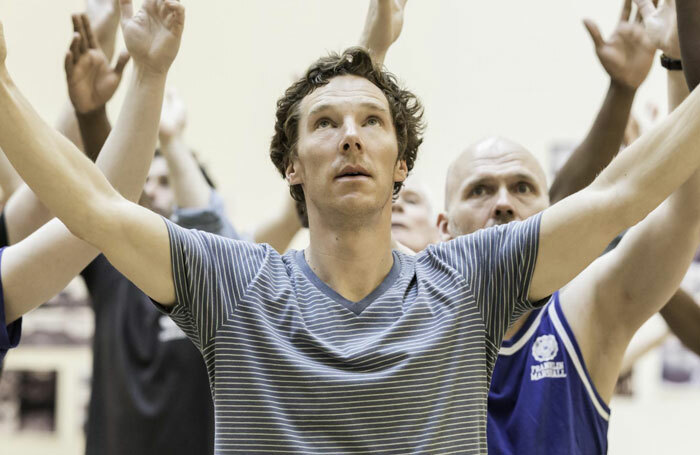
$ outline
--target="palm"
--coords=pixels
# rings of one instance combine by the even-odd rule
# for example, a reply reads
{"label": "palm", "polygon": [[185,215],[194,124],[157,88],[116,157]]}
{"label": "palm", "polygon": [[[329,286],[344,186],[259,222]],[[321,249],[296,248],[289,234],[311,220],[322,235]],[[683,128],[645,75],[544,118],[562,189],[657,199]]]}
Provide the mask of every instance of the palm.
{"label": "palm", "polygon": [[180,7],[179,3],[172,0],[145,0],[141,9],[131,17],[122,18],[122,29],[125,43],[129,52],[136,63],[161,73],[167,71],[177,53],[184,24],[184,10]]}
{"label": "palm", "polygon": [[610,39],[597,49],[597,54],[602,65],[613,79],[633,88],[639,87],[650,71],[653,61],[655,48],[648,38],[640,32],[639,25],[631,23],[620,23]]}
{"label": "palm", "polygon": [[669,3],[665,3],[662,7],[657,10],[653,15],[645,20],[645,23],[648,36],[652,43],[665,54],[670,57],[678,59],[681,57],[679,40],[677,30],[676,16],[674,7],[669,5]]}
{"label": "palm", "polygon": [[68,81],[69,95],[76,110],[81,113],[92,111],[105,104],[112,96],[120,83],[121,77],[110,65],[102,51],[97,49],[90,49],[82,55],[74,65],[73,72]]}

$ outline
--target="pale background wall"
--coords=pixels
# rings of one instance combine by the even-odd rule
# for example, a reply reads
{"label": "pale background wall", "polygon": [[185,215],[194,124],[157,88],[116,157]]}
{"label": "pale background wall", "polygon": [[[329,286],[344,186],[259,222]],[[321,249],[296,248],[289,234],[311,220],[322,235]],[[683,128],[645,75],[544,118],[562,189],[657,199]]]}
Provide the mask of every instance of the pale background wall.
{"label": "pale background wall", "polygon": [[[387,57],[386,65],[423,99],[429,126],[415,173],[432,188],[438,205],[442,205],[442,186],[446,165],[468,144],[488,135],[500,134],[521,142],[546,163],[546,150],[558,139],[579,140],[586,133],[606,91],[608,80],[596,58],[581,18],[594,17],[607,37],[617,19],[622,2],[607,0],[470,1],[462,0],[411,0],[408,5],[404,32]],[[355,44],[362,26],[367,5],[365,0],[185,0],[187,19],[182,48],[170,74],[170,84],[177,86],[189,107],[188,141],[197,149],[217,181],[237,226],[248,231],[280,206],[287,189],[266,156],[272,132],[275,102],[293,78],[320,54]],[[4,23],[9,50],[8,67],[25,94],[47,121],[53,122],[67,99],[62,64],[71,34],[69,13],[82,10],[84,0],[0,0],[0,18]],[[698,393],[676,397],[652,392],[649,399],[621,403],[613,412],[610,453],[697,453],[700,437],[694,427],[699,402]],[[657,65],[637,96],[636,111],[651,101],[665,107],[665,83],[663,71]],[[124,92],[121,88],[109,111],[114,119]]]}

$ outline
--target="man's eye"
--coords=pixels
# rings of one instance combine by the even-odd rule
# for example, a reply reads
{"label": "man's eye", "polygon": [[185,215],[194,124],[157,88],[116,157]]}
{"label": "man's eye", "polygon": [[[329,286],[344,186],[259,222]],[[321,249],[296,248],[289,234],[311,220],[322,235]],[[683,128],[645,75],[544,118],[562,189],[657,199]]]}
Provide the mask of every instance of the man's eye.
{"label": "man's eye", "polygon": [[370,126],[377,126],[381,125],[381,121],[376,117],[371,117],[367,119],[366,124]]}
{"label": "man's eye", "polygon": [[331,126],[333,124],[327,119],[322,119],[317,122],[316,126],[317,130],[319,128],[326,128]]}
{"label": "man's eye", "polygon": [[516,192],[522,194],[532,193],[533,189],[531,185],[525,182],[519,182],[516,186]]}
{"label": "man's eye", "polygon": [[470,191],[469,196],[481,196],[485,194],[486,193],[486,189],[483,185],[479,185],[475,187]]}

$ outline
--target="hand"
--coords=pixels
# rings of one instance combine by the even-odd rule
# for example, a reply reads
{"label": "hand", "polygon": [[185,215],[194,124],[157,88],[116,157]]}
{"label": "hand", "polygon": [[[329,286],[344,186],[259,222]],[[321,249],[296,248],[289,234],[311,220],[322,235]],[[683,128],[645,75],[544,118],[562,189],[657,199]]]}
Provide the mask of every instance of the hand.
{"label": "hand", "polygon": [[126,46],[134,61],[141,69],[146,69],[156,74],[165,74],[176,56],[179,48],[181,36],[183,31],[185,14],[183,6],[176,0],[144,0],[140,10],[134,15],[132,0],[120,0],[122,32]]}
{"label": "hand", "polygon": [[630,20],[631,0],[625,0],[620,20],[610,39],[606,42],[602,37],[597,25],[588,19],[583,21],[594,43],[597,55],[602,65],[612,80],[632,89],[637,89],[646,78],[653,62],[655,47],[644,31],[644,27],[636,20]]}
{"label": "hand", "polygon": [[94,33],[97,39],[98,44],[110,61],[114,53],[116,34],[120,24],[120,15],[119,0],[86,0],[86,13],[92,24]]}
{"label": "hand", "polygon": [[652,43],[667,56],[676,59],[680,59],[681,57],[676,15],[675,0],[665,0],[663,5],[657,8],[658,0],[634,0],[637,5],[643,20],[646,30],[647,35]]}
{"label": "hand", "polygon": [[99,48],[92,32],[89,20],[86,15],[72,15],[74,35],[70,48],[65,57],[65,69],[67,77],[69,96],[75,110],[79,113],[91,112],[105,105],[111,98],[115,92],[121,80],[124,68],[129,59],[129,54],[123,53],[119,58],[114,68],[110,67],[109,62],[103,51]]}
{"label": "hand", "polygon": [[399,36],[403,26],[405,5],[407,0],[371,0],[366,19],[365,25],[360,42],[361,45],[371,51],[376,61],[382,63],[385,55],[390,45],[394,43]]}
{"label": "hand", "polygon": [[159,137],[161,145],[166,144],[176,137],[181,136],[186,126],[187,116],[186,107],[184,102],[175,89],[170,88],[166,92],[162,109],[159,130]]}

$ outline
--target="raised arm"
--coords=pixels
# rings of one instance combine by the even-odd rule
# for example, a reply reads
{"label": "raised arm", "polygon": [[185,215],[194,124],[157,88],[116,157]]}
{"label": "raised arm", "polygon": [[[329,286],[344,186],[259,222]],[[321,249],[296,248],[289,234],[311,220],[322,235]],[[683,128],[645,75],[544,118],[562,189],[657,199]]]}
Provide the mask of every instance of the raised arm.
{"label": "raised arm", "polygon": [[166,93],[161,116],[159,131],[160,149],[167,162],[169,171],[169,181],[174,193],[175,202],[178,208],[193,209],[203,209],[209,206],[212,190],[202,173],[196,160],[184,139],[184,134],[187,118],[186,107],[181,97],[172,87]]}
{"label": "raised arm", "polygon": [[615,235],[640,221],[694,173],[700,163],[700,156],[697,152],[697,144],[700,139],[700,92],[694,91],[682,104],[661,123],[620,153],[589,187],[552,206],[543,213],[541,227],[539,253],[530,291],[530,297],[536,299],[545,297],[568,282],[596,258]]}
{"label": "raised arm", "polygon": [[[700,3],[693,0],[676,0],[677,19],[680,53],[683,64],[683,69],[687,83],[692,91],[700,82]],[[673,4],[674,0],[667,0],[667,2]]]}
{"label": "raised arm", "polygon": [[[107,117],[105,105],[113,95],[119,85],[124,67],[129,59],[128,52],[121,55],[115,67],[111,68],[103,51],[98,47],[88,17],[84,15],[72,15],[74,35],[65,59],[68,93],[80,126],[80,132],[85,146],[84,151],[91,160],[96,160],[111,129]],[[49,220],[52,216],[50,212],[38,199],[28,186],[22,185],[15,195],[10,198],[5,209],[7,231],[9,244],[16,244]]]}
{"label": "raised arm", "polygon": [[[151,296],[161,301],[170,302],[174,297],[167,230],[161,217],[121,197],[109,183],[99,169],[62,136],[44,123],[34,111],[13,83],[4,65],[6,52],[4,38],[0,32],[0,145],[19,173],[53,212],[62,219],[73,233],[104,251],[111,262]],[[118,121],[98,161],[102,169],[121,169],[126,178],[114,184],[131,199],[135,199],[140,193],[156,140],[166,73],[177,52],[184,23],[184,10],[178,2],[163,0],[146,0],[141,10],[134,16],[130,1],[122,0],[122,27],[124,37],[135,64],[133,79]],[[16,318],[26,310],[24,290],[28,276],[40,276],[58,266],[43,258],[38,265],[24,259],[24,255],[16,254],[16,262],[11,261],[11,249],[20,250],[20,244],[5,251],[2,269],[6,303],[19,302],[9,309]],[[122,151],[134,148],[144,152],[149,157],[136,168],[137,159],[130,162],[123,160]],[[27,247],[24,253],[37,259],[37,248]],[[14,279],[7,277],[8,272],[17,272]],[[62,257],[56,254],[57,249],[51,251],[54,259]],[[46,249],[57,242],[42,243]],[[32,285],[32,297],[39,293]],[[80,266],[67,279],[80,271]],[[22,245],[29,245],[30,237]],[[92,258],[88,257],[83,266]]]}
{"label": "raised arm", "polygon": [[700,307],[693,297],[683,290],[679,290],[671,299],[665,307],[660,312],[673,334],[677,336],[686,347],[698,355],[700,355]]}
{"label": "raised arm", "polygon": [[[108,62],[111,61],[114,54],[116,41],[116,34],[119,27],[119,4],[118,0],[86,0],[86,14],[90,21],[95,32],[95,39],[101,49],[106,57]],[[60,114],[56,124],[57,130],[63,134],[76,145],[79,149],[84,150],[84,145],[83,140],[74,108],[70,103],[66,103]]]}
{"label": "raised arm", "polygon": [[610,84],[602,106],[587,136],[574,151],[556,176],[550,188],[550,201],[554,203],[586,187],[609,163],[619,151],[636,91],[646,78],[652,65],[655,48],[646,36],[642,25],[630,18],[632,0],[625,0],[618,25],[609,40],[604,40],[596,24],[589,20],[583,21],[593,41],[599,61],[610,77]]}
{"label": "raised arm", "polygon": [[403,25],[405,5],[407,0],[370,0],[370,3],[363,31],[361,35],[359,45],[367,49],[369,52],[373,61],[379,65],[383,65],[386,54],[389,48],[398,38],[401,32]]}

